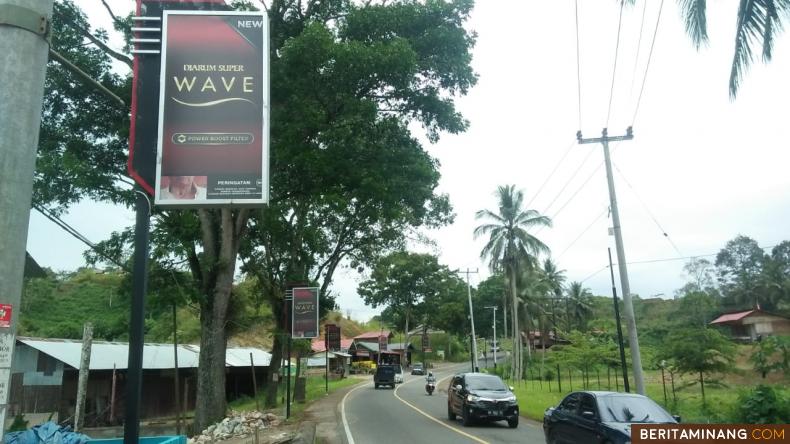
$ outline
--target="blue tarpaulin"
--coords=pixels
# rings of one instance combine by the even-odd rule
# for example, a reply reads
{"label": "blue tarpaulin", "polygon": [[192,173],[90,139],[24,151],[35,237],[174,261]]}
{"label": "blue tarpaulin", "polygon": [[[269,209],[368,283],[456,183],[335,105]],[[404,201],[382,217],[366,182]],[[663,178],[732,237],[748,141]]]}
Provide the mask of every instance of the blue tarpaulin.
{"label": "blue tarpaulin", "polygon": [[69,426],[62,427],[53,422],[48,422],[24,431],[18,432],[12,432],[5,435],[4,442],[7,444],[86,444],[90,439],[88,436],[80,433],[73,432]]}

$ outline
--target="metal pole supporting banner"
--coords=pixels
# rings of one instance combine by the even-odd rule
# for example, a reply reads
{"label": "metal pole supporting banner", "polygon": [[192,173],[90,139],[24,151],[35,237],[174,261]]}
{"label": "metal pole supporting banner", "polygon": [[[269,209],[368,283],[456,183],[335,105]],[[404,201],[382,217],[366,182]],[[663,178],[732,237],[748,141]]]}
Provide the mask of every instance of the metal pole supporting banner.
{"label": "metal pole supporting banner", "polygon": [[175,399],[174,399],[176,411],[176,431],[177,435],[181,435],[181,414],[179,378],[178,351],[177,328],[177,310],[175,302],[172,304],[173,336],[174,360],[174,393]]}
{"label": "metal pole supporting banner", "polygon": [[53,0],[0,0],[0,89],[0,318],[4,320],[0,328],[0,437],[4,436],[8,402],[10,394],[12,360],[23,286],[23,278],[36,157],[39,140],[46,69],[49,45],[48,40]]}
{"label": "metal pole supporting banner", "polygon": [[140,191],[138,186],[136,190],[137,197],[136,204],[136,220],[134,246],[131,311],[128,358],[128,375],[126,386],[125,420],[124,425],[124,444],[137,444],[139,440],[139,415],[142,384],[142,366],[144,342],[144,324],[145,298],[147,290],[147,272],[149,243],[150,201],[145,193]]}

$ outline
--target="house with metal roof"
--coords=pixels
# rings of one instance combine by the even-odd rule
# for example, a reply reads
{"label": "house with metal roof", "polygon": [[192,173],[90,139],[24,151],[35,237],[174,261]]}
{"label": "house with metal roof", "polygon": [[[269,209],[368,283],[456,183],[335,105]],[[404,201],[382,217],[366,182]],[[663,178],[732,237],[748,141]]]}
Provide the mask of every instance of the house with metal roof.
{"label": "house with metal roof", "polygon": [[[73,416],[76,399],[78,373],[81,359],[82,341],[78,340],[17,337],[12,363],[8,419],[22,413],[34,425],[38,419],[46,420],[51,413],[54,421],[66,422]],[[194,409],[200,346],[188,344],[177,345],[148,343],[143,347],[143,378],[141,408],[141,419],[174,416],[176,411],[175,392],[175,370],[176,356],[178,364],[180,401],[184,410]],[[92,341],[86,408],[86,426],[119,424],[123,418],[125,401],[128,343],[118,342]],[[226,389],[229,399],[253,394],[251,367],[255,369],[257,383],[267,380],[271,354],[261,349],[249,347],[228,347],[226,354]]]}
{"label": "house with metal roof", "polygon": [[741,340],[753,341],[762,336],[783,335],[790,335],[790,320],[786,317],[766,312],[761,309],[758,305],[755,309],[731,313],[723,314],[709,323],[712,325],[717,325],[727,327],[730,331],[732,338]]}

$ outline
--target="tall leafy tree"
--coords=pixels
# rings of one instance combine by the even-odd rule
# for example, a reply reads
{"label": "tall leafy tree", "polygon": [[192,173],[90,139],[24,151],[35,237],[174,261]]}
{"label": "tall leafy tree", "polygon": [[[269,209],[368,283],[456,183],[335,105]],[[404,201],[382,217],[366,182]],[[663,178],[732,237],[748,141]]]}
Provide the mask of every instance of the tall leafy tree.
{"label": "tall leafy tree", "polygon": [[760,302],[760,292],[761,276],[763,272],[766,258],[763,251],[755,240],[746,236],[740,235],[726,243],[724,248],[717,254],[715,262],[719,284],[727,305],[734,306],[739,306],[743,308],[752,307]]}
{"label": "tall leafy tree", "polygon": [[[740,0],[736,18],[736,32],[733,58],[730,69],[729,87],[730,97],[735,98],[745,71],[755,58],[755,53],[759,53],[763,62],[768,62],[772,59],[775,40],[782,30],[783,26],[790,16],[790,0]],[[678,0],[685,23],[687,32],[697,49],[708,43],[707,20],[707,0]]]}
{"label": "tall leafy tree", "polygon": [[524,194],[513,185],[498,186],[496,194],[498,202],[498,211],[481,210],[476,213],[476,219],[488,221],[474,229],[474,237],[488,236],[488,240],[481,253],[481,258],[488,261],[492,271],[501,270],[507,272],[509,281],[512,306],[511,314],[513,338],[513,364],[510,375],[514,378],[521,378],[521,342],[519,324],[519,310],[517,281],[521,267],[529,268],[534,267],[540,254],[547,254],[550,250],[542,241],[528,232],[530,228],[541,226],[551,226],[551,220],[546,216],[541,215],[538,211],[524,208]]}
{"label": "tall leafy tree", "polygon": [[[199,306],[202,329],[195,428],[201,429],[225,415],[225,347],[234,276],[238,269],[255,277],[262,296],[256,303],[270,303],[282,333],[285,283],[294,280],[319,283],[326,303],[332,305],[329,289],[334,272],[343,264],[360,267],[404,243],[404,236],[418,227],[443,225],[452,219],[448,198],[434,192],[439,179],[438,164],[411,134],[409,124],[422,124],[431,143],[443,132],[460,133],[468,125],[453,104],[456,97],[465,94],[477,81],[470,64],[475,34],[463,28],[473,4],[471,0],[450,3],[409,0],[393,3],[306,0],[302,2],[275,0],[267,4],[271,28],[271,162],[272,204],[265,210],[154,211],[151,259],[174,271],[189,271],[193,279],[193,301]],[[47,88],[36,184],[36,203],[59,211],[86,197],[129,205],[133,198],[124,170],[129,110],[120,109],[56,66]],[[69,0],[58,2],[80,26],[58,25],[55,47],[128,101],[130,79],[110,72],[110,55],[90,44],[90,24]],[[99,246],[118,258],[130,254],[131,231],[126,229]],[[281,335],[276,336],[273,364],[278,367]],[[101,42],[105,35],[93,32]]]}
{"label": "tall leafy tree", "polygon": [[790,241],[784,241],[773,248],[770,255],[766,257],[765,263],[762,275],[762,284],[761,303],[767,310],[778,310],[790,312]]}
{"label": "tall leafy tree", "polygon": [[458,277],[453,281],[451,271],[445,266],[440,264],[435,256],[428,254],[420,254],[403,251],[398,251],[380,259],[375,265],[369,278],[360,284],[357,291],[363,298],[365,303],[375,308],[379,306],[386,306],[404,322],[404,332],[408,333],[416,321],[429,322],[435,315],[439,299],[446,297],[452,286],[455,291],[459,290]]}

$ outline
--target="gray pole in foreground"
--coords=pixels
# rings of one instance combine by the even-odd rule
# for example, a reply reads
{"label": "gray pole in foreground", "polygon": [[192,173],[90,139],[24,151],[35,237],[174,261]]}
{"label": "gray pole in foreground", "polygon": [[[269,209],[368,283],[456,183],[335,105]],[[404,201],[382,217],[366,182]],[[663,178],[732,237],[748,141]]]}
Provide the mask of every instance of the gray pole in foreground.
{"label": "gray pole in foreground", "polygon": [[497,306],[488,306],[484,308],[488,308],[493,309],[493,357],[494,369],[498,368],[497,367],[497,351],[496,320],[496,314]]}
{"label": "gray pole in foreground", "polygon": [[93,327],[90,322],[85,322],[84,327],[79,373],[78,376],[77,397],[74,418],[74,431],[78,432],[82,431],[84,422],[86,399],[89,375],[89,369],[92,343]]}
{"label": "gray pole in foreground", "polygon": [[473,370],[474,372],[478,371],[478,366],[477,341],[475,333],[474,319],[473,314],[473,308],[471,294],[470,273],[477,273],[477,269],[474,271],[472,271],[468,267],[465,272],[467,277],[468,297],[469,310],[471,326],[472,342],[472,352],[473,356],[472,361]]}
{"label": "gray pole in foreground", "polygon": [[631,354],[634,378],[637,393],[645,396],[645,391],[638,338],[627,270],[621,227],[612,171],[609,147],[609,141],[633,140],[632,128],[628,127],[626,135],[622,136],[609,137],[606,127],[602,131],[602,138],[582,139],[581,131],[577,132],[577,139],[580,144],[595,143],[602,143],[603,146],[611,209],[621,285],[627,329],[629,337],[629,346]]}
{"label": "gray pole in foreground", "polygon": [[33,182],[41,116],[46,68],[49,44],[46,40],[54,0],[0,0],[0,239],[0,304],[9,305],[11,310],[10,327],[0,327],[0,437],[4,436],[4,430],[9,393],[12,359],[19,314]]}

